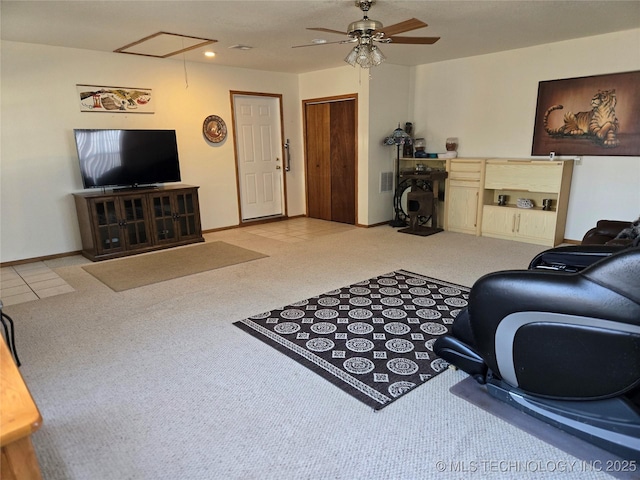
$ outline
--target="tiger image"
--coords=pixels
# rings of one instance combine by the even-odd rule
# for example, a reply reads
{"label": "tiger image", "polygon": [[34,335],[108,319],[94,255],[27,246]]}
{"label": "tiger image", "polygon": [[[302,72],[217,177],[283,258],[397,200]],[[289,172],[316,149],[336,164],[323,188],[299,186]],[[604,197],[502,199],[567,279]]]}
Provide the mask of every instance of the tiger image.
{"label": "tiger image", "polygon": [[616,135],[619,129],[619,122],[615,114],[616,98],[615,89],[598,91],[591,99],[592,111],[574,113],[569,111],[564,114],[564,122],[562,126],[551,130],[548,124],[548,118],[553,111],[563,109],[563,105],[553,105],[546,110],[543,121],[545,130],[549,135],[557,137],[586,137],[604,147],[611,148],[619,145],[619,141]]}

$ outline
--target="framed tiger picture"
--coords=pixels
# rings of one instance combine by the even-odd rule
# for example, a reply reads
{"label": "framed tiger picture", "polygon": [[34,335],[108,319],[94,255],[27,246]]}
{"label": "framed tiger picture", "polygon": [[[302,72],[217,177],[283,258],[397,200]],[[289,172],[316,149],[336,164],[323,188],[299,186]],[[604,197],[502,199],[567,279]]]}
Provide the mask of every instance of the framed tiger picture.
{"label": "framed tiger picture", "polygon": [[640,71],[627,72],[547,81],[539,82],[536,112],[532,148],[532,155],[550,156],[552,152],[556,155],[593,156],[640,156]]}

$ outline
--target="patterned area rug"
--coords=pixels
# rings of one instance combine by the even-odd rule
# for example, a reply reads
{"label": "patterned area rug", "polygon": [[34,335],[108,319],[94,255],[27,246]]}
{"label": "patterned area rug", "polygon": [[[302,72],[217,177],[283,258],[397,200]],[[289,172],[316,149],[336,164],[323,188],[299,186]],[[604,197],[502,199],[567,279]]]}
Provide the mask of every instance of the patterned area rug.
{"label": "patterned area rug", "polygon": [[401,270],[345,287],[234,323],[235,325],[301,363],[374,409],[378,410],[447,369],[448,363],[434,355],[432,346],[436,339],[447,332],[461,308],[467,305],[469,288]]}

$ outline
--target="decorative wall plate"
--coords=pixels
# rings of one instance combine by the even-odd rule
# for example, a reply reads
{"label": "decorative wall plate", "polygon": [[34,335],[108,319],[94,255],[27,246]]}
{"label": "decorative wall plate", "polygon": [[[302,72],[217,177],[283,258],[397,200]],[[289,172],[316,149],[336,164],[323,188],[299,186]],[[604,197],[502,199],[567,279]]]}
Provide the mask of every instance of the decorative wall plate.
{"label": "decorative wall plate", "polygon": [[217,143],[222,142],[226,138],[227,132],[227,128],[225,123],[223,119],[216,115],[210,115],[204,120],[203,127],[203,134],[209,141],[213,143]]}

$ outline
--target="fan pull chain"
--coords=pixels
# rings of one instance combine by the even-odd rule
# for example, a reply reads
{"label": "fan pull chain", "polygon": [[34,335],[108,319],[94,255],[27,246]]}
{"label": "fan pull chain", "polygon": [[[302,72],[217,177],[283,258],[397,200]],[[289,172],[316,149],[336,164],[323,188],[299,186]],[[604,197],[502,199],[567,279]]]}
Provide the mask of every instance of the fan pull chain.
{"label": "fan pull chain", "polygon": [[[183,62],[185,81],[185,89],[188,89],[189,87],[188,80],[188,76],[186,63],[186,59],[185,52],[183,51],[182,56],[183,56]],[[184,39],[184,38],[182,38],[182,46],[184,51]]]}

